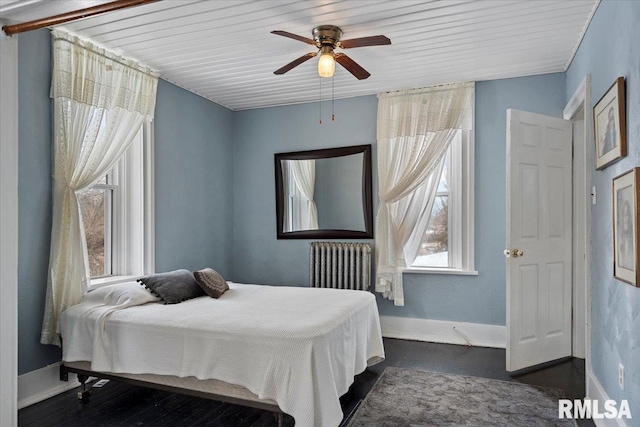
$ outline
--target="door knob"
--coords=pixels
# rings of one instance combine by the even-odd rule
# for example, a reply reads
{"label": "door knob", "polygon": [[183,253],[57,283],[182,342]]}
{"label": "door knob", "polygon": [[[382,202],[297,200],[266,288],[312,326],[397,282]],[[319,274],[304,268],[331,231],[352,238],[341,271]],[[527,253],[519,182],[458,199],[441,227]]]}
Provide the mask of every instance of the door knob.
{"label": "door knob", "polygon": [[504,252],[505,257],[508,258],[514,257],[515,258],[521,257],[524,255],[523,251],[522,251],[518,249],[508,250],[510,249],[505,249]]}

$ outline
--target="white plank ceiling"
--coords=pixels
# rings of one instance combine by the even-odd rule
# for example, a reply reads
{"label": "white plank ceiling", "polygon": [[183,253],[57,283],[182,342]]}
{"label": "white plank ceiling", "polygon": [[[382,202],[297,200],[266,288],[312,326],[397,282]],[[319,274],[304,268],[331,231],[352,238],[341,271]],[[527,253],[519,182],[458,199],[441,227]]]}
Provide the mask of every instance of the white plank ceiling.
{"label": "white plank ceiling", "polygon": [[[462,81],[476,81],[565,71],[599,2],[595,0],[450,0],[434,1],[324,0],[302,1],[270,0],[165,0],[82,20],[61,27],[159,71],[163,78],[226,107],[236,110],[318,101],[320,79],[317,75],[315,60],[311,60],[280,76],[273,75],[273,71],[314,48],[303,43],[271,34],[271,30],[283,30],[311,38],[311,29],[317,25],[330,24],[342,27],[345,39],[383,34],[391,39],[393,45],[350,49],[345,52],[373,75],[367,80],[359,81],[337,64],[334,79],[335,98],[375,94],[386,91]],[[0,19],[10,24],[107,2],[102,0],[91,1],[0,0]],[[324,100],[331,95],[331,79],[322,79]]]}

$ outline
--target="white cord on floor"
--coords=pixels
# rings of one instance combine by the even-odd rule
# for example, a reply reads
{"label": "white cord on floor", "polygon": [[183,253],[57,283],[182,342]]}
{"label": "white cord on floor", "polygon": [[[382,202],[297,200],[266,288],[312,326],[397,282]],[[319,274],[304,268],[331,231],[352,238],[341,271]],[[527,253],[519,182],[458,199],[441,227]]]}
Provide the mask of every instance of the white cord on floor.
{"label": "white cord on floor", "polygon": [[468,346],[472,346],[472,344],[469,338],[463,333],[454,326],[453,329],[456,333],[457,333],[466,341]]}

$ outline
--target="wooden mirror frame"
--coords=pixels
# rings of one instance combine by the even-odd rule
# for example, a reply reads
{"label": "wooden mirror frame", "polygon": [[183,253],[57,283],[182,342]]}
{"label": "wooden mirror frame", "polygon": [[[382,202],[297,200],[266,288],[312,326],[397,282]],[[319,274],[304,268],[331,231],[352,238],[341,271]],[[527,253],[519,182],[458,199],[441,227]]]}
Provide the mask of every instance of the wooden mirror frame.
{"label": "wooden mirror frame", "polygon": [[[372,173],[372,145],[362,145],[327,149],[313,150],[274,154],[276,187],[276,205],[277,239],[302,239],[331,238],[350,239],[373,238]],[[304,230],[287,232],[283,232],[284,206],[284,187],[281,160],[301,160],[322,159],[346,156],[363,153],[362,196],[365,231],[330,229]]]}

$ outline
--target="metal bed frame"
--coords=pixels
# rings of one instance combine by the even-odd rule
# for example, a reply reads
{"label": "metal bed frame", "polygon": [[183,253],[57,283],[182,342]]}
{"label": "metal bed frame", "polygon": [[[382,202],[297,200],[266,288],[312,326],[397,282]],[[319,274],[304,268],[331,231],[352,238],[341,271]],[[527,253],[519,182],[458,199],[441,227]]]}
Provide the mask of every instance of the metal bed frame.
{"label": "metal bed frame", "polygon": [[[81,391],[77,392],[78,399],[87,401],[91,394],[91,385],[86,382],[91,377],[113,380],[127,384],[187,395],[202,398],[244,406],[273,412],[276,418],[278,427],[283,427],[284,423],[284,413],[277,404],[263,400],[245,388],[241,388],[244,395],[243,397],[233,396],[222,393],[215,393],[158,383],[137,379],[135,375],[126,374],[127,377],[112,373],[98,372],[82,368],[77,362],[67,363],[63,362],[60,367],[60,381],[68,381],[68,373],[76,373],[81,386]],[[215,381],[221,385],[228,385],[233,387],[237,387],[221,381]],[[186,381],[201,381],[194,378]],[[171,378],[168,376],[158,376],[163,377]]]}

